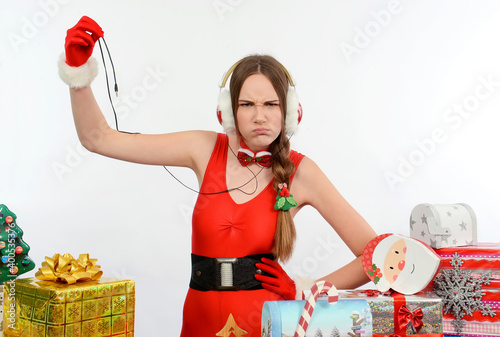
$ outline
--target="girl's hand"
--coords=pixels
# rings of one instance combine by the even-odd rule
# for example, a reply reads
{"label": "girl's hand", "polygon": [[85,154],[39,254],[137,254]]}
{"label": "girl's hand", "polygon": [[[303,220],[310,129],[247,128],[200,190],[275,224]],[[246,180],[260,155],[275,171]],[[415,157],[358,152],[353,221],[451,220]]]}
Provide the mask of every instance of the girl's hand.
{"label": "girl's hand", "polygon": [[286,300],[295,300],[296,294],[296,287],[295,283],[287,274],[283,269],[280,264],[272,260],[265,258],[261,258],[262,263],[256,263],[256,267],[264,272],[265,272],[273,276],[272,277],[266,276],[260,274],[256,274],[255,277],[257,280],[262,282],[263,288],[276,293],[282,296]]}
{"label": "girl's hand", "polygon": [[86,63],[92,54],[95,43],[99,38],[103,37],[104,32],[96,22],[87,16],[83,16],[76,25],[68,30],[65,42],[66,63],[70,66],[74,67],[78,67]]}

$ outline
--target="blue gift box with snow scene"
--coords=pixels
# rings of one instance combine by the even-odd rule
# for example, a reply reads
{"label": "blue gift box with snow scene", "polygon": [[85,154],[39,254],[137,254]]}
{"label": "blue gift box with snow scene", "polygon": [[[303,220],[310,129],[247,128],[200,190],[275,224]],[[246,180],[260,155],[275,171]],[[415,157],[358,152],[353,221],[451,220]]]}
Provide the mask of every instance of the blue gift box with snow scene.
{"label": "blue gift box with snow scene", "polygon": [[[373,290],[339,291],[339,301],[333,305],[328,302],[327,298],[321,295],[318,299],[308,325],[306,336],[329,336],[338,337],[342,336],[359,337],[371,336],[378,337],[387,336],[396,334],[401,337],[414,335],[420,337],[443,337],[441,299],[431,292],[423,292],[413,295],[404,295],[397,293],[382,293]],[[303,311],[306,301],[269,301],[264,303],[262,314],[262,337],[293,337]]]}

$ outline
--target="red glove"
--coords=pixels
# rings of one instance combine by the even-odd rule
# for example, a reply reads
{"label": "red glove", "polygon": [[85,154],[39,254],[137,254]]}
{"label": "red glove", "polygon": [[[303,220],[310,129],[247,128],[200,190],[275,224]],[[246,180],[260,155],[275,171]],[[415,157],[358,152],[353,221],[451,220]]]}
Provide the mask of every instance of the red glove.
{"label": "red glove", "polygon": [[99,38],[103,37],[104,33],[99,25],[93,20],[87,16],[83,16],[76,25],[68,30],[65,42],[65,48],[66,62],[69,66],[78,67],[86,63],[92,54],[95,43]]}
{"label": "red glove", "polygon": [[257,280],[262,282],[263,288],[276,293],[282,296],[286,300],[295,300],[296,294],[296,287],[295,283],[287,274],[283,269],[280,264],[272,260],[265,258],[261,258],[262,263],[256,263],[256,267],[264,272],[265,272],[273,276],[272,277],[266,276],[260,274],[256,274],[255,277]]}

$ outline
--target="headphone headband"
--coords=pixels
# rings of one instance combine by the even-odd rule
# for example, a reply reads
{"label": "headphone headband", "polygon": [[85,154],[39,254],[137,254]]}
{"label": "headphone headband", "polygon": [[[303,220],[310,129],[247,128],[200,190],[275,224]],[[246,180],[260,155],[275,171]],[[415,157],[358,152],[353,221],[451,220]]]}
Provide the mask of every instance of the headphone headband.
{"label": "headphone headband", "polygon": [[[222,84],[218,86],[222,89],[223,88],[224,88],[229,78],[234,71],[237,66],[243,61],[241,59],[231,66],[231,67],[226,73],[223,78],[221,83]],[[288,71],[284,66],[280,64],[281,67],[285,73],[286,76],[289,82],[292,87],[295,87],[295,85]]]}

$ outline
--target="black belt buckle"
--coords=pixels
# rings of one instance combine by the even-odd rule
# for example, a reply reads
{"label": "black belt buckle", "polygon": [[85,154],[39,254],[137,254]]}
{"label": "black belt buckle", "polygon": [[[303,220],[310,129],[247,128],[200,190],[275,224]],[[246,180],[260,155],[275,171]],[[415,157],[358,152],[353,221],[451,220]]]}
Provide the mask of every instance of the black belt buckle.
{"label": "black belt buckle", "polygon": [[257,269],[255,264],[260,261],[262,257],[266,257],[270,259],[274,259],[273,255],[269,253],[267,254],[258,254],[235,258],[211,258],[199,255],[191,254],[192,266],[191,278],[189,286],[193,289],[201,291],[225,291],[248,290],[256,290],[263,289],[261,282],[255,279],[255,274],[260,273],[263,275],[272,276]]}
{"label": "black belt buckle", "polygon": [[223,291],[232,291],[239,290],[237,286],[234,285],[234,265],[238,262],[238,258],[214,258],[217,272],[217,279],[218,283],[215,287],[216,290]]}

